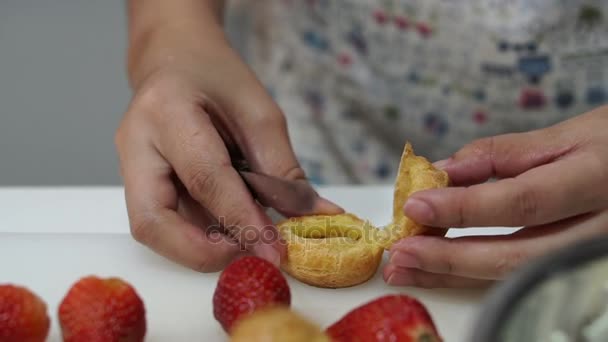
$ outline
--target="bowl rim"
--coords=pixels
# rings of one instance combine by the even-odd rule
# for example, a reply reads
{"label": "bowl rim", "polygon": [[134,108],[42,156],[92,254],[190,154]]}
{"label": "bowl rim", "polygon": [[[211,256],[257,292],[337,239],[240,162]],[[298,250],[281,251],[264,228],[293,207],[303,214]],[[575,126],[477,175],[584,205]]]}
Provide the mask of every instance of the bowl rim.
{"label": "bowl rim", "polygon": [[484,300],[470,335],[472,342],[478,342],[499,341],[500,329],[523,298],[538,287],[544,281],[561,273],[570,271],[581,266],[608,256],[608,234],[599,237],[595,237],[578,242],[537,258],[522,266],[502,282],[494,286]]}

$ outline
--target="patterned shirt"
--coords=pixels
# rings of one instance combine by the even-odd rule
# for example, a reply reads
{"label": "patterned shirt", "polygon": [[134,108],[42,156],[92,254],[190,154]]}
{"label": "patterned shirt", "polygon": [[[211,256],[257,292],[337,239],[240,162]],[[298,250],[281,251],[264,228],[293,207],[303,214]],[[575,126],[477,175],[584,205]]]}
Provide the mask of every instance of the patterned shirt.
{"label": "patterned shirt", "polygon": [[297,156],[312,182],[319,184],[391,183],[394,179],[404,142],[411,141],[417,153],[434,160],[444,158],[474,139],[509,132],[518,132],[544,127],[587,111],[608,101],[608,0],[338,0],[231,0],[227,11],[226,28],[234,44],[268,89],[287,117],[291,139]]}

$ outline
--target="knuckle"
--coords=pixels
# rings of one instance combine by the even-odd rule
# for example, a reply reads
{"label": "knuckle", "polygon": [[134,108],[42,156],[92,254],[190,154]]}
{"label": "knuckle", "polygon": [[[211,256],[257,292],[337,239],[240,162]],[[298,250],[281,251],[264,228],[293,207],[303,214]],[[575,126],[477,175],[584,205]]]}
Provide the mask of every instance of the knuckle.
{"label": "knuckle", "polygon": [[113,138],[114,143],[117,148],[119,148],[123,140],[124,133],[123,132],[124,130],[121,125],[115,132]]}
{"label": "knuckle", "polygon": [[408,272],[411,282],[412,285],[418,287],[425,288],[428,282],[426,280],[422,273],[417,271],[411,270],[412,271],[408,271]]}
{"label": "knuckle", "polygon": [[186,172],[185,186],[190,195],[211,211],[215,218],[230,237],[239,241],[248,239],[254,242],[258,237],[258,232],[256,227],[244,225],[249,217],[250,211],[243,207],[243,203],[235,200],[232,196],[227,196],[223,193],[222,184],[219,180],[221,174],[228,172],[232,172],[231,165],[227,164],[214,165],[210,167],[201,166],[199,162],[198,166],[194,164]]}
{"label": "knuckle", "polygon": [[233,205],[223,210],[225,217],[225,224],[224,228],[230,237],[238,241],[242,244],[248,244],[246,245],[254,244],[257,238],[258,234],[257,228],[249,225],[243,224],[245,217],[244,217],[242,208],[240,209]]}
{"label": "knuckle", "polygon": [[427,289],[431,289],[436,288],[441,286],[441,277],[438,277],[431,274],[419,271],[413,271],[410,273],[412,284],[417,287]]}
{"label": "knuckle", "polygon": [[519,217],[521,221],[527,224],[532,224],[537,217],[538,213],[538,195],[535,189],[531,187],[527,186],[520,186],[514,193],[512,203],[513,203],[512,212],[512,217]]}
{"label": "knuckle", "polygon": [[144,245],[153,245],[155,237],[154,231],[155,231],[154,227],[157,220],[150,215],[146,215],[131,219],[130,232],[133,238],[138,242]]}
{"label": "knuckle", "polygon": [[495,137],[486,137],[475,140],[469,144],[465,146],[465,150],[468,150],[478,155],[492,155],[494,149]]}
{"label": "knuckle", "polygon": [[465,212],[467,212],[467,207],[468,209],[470,205],[464,204],[468,202],[460,201],[458,207],[456,225],[456,227],[464,227],[466,224],[466,218],[465,220],[466,215]]}
{"label": "knuckle", "polygon": [[419,284],[420,289],[421,288],[428,289],[435,289],[440,288],[447,287],[445,280],[441,277],[437,277],[431,276],[429,275],[422,278]]}
{"label": "knuckle", "polygon": [[227,249],[221,248],[214,250],[212,254],[211,251],[202,253],[198,255],[191,267],[196,271],[203,273],[208,273],[220,271],[224,267],[238,254],[238,250],[235,249],[234,246],[229,246]]}
{"label": "knuckle", "polygon": [[459,196],[457,196],[457,201],[455,202],[457,207],[456,218],[456,227],[464,227],[469,225],[472,217],[478,217],[479,210],[478,209],[479,204],[478,200],[477,191],[478,187],[474,186],[460,190]]}
{"label": "knuckle", "polygon": [[256,127],[262,129],[287,129],[287,121],[285,116],[278,109],[266,111],[263,115],[257,115],[249,119],[249,123],[252,127]]}
{"label": "knuckle", "polygon": [[165,79],[155,80],[148,83],[138,90],[131,102],[129,113],[133,116],[145,116],[153,119],[153,121],[160,125],[165,126],[174,122],[178,116],[190,113],[195,113],[202,112],[202,106],[193,94],[187,91],[178,91],[184,87],[180,80]]}
{"label": "knuckle", "polygon": [[191,162],[186,168],[185,172],[186,176],[185,183],[186,188],[192,197],[200,201],[208,199],[220,200],[222,193],[221,185],[218,181],[219,175],[230,172],[231,166],[228,162],[218,164],[214,164],[203,162]]}
{"label": "knuckle", "polygon": [[143,107],[153,109],[163,105],[169,100],[171,99],[171,94],[175,92],[174,90],[179,87],[180,82],[178,78],[165,73],[161,73],[152,76],[138,89],[133,99],[133,103]]}
{"label": "knuckle", "polygon": [[598,184],[602,184],[590,192],[596,198],[592,198],[597,202],[605,203],[608,199],[608,168],[604,166],[608,164],[608,159],[604,154],[596,150],[589,153],[589,164],[590,176],[598,180]]}
{"label": "knuckle", "polygon": [[123,129],[121,125],[115,132],[113,138],[114,145],[116,150],[119,151],[120,151],[123,145],[124,141],[124,127]]}
{"label": "knuckle", "polygon": [[524,261],[527,257],[527,255],[520,251],[512,251],[507,253],[502,257],[498,259],[495,265],[494,270],[494,278],[499,279],[503,279],[517,269]]}
{"label": "knuckle", "polygon": [[208,255],[206,255],[199,257],[199,258],[194,266],[194,270],[201,273],[207,273],[216,271],[216,267],[215,266]]}
{"label": "knuckle", "polygon": [[191,163],[187,168],[185,172],[187,175],[185,181],[185,185],[190,194],[196,199],[200,199],[202,194],[212,198],[216,197],[219,193],[219,185],[216,180],[217,170],[216,168],[210,169],[201,165],[200,163]]}
{"label": "knuckle", "polygon": [[[428,244],[419,244],[415,246],[413,254],[415,254],[420,263],[420,269],[428,272],[444,274],[452,274],[456,272],[456,268],[453,251],[459,249],[459,246],[455,245],[452,239],[431,239]],[[429,253],[429,251],[433,251],[433,253]]]}
{"label": "knuckle", "polygon": [[116,150],[120,151],[124,149],[128,143],[129,139],[129,135],[128,131],[130,130],[131,126],[128,119],[124,118],[118,128],[115,130],[113,138],[114,145]]}
{"label": "knuckle", "polygon": [[[455,266],[452,254],[447,252],[451,248],[443,248],[441,253],[439,256],[439,268],[438,273],[447,274],[454,274],[455,270]],[[449,241],[446,243],[451,244],[450,240],[446,240]]]}
{"label": "knuckle", "polygon": [[445,274],[453,274],[455,271],[455,267],[454,263],[452,259],[449,255],[445,254],[444,253],[442,258],[443,264],[443,269]]}
{"label": "knuckle", "polygon": [[137,109],[134,113],[139,112],[139,113],[148,112],[156,112],[166,104],[165,95],[163,91],[157,87],[150,86],[146,86],[138,92],[134,97],[131,104],[132,108]]}

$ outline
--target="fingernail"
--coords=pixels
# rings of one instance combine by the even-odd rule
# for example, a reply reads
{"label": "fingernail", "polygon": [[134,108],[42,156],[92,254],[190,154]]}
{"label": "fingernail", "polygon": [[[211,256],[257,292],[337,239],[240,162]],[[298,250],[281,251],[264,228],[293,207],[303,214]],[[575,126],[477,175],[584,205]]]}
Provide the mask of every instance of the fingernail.
{"label": "fingernail", "polygon": [[332,202],[322,197],[318,197],[315,203],[315,212],[319,213],[328,214],[339,214],[344,212],[344,209]]}
{"label": "fingernail", "polygon": [[424,201],[415,198],[411,198],[406,201],[404,207],[404,211],[407,216],[411,218],[420,223],[429,223],[434,222],[436,217],[434,211],[430,205]]}
{"label": "fingernail", "polygon": [[267,244],[258,244],[252,249],[255,255],[268,261],[278,267],[280,266],[280,253],[273,245]]}
{"label": "fingernail", "polygon": [[406,272],[399,272],[395,271],[389,276],[387,280],[387,284],[391,286],[405,286],[412,285],[413,283],[413,278]]}
{"label": "fingernail", "polygon": [[390,263],[400,267],[421,269],[421,265],[418,259],[414,256],[408,253],[402,252],[394,252],[390,258]]}
{"label": "fingernail", "polygon": [[433,164],[436,168],[441,169],[445,168],[452,160],[451,158],[447,158],[449,159],[445,159],[434,162]]}

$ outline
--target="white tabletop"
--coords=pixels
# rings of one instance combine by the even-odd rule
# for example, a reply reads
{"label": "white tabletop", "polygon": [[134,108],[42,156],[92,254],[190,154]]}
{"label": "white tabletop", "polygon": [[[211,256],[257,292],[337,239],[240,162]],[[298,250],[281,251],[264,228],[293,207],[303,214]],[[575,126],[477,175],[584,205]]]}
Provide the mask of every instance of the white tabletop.
{"label": "white tabletop", "polygon": [[[129,228],[124,197],[123,187],[0,187],[0,232],[31,233],[129,233]],[[392,193],[391,187],[371,187],[358,188],[350,187],[331,187],[318,189],[321,194],[330,198],[340,204],[345,204],[347,210],[357,213],[375,222],[380,222],[390,216]],[[372,209],[367,201],[353,202],[352,197],[358,198],[373,198],[374,204]],[[368,212],[372,217],[366,216]]]}
{"label": "white tabletop", "polygon": [[[133,284],[146,302],[149,330],[146,341],[226,341],[226,336],[212,316],[211,300],[217,281],[218,274],[199,274],[170,262],[137,243],[130,237],[122,189],[118,187],[101,188],[84,187],[80,188],[0,188],[0,283],[15,283],[29,287],[46,301],[53,320],[49,342],[61,341],[56,315],[57,306],[70,285],[83,275],[119,276]],[[356,306],[385,294],[400,292],[415,296],[427,306],[447,342],[466,342],[484,295],[483,291],[451,290],[444,291],[389,287],[383,282],[380,271],[369,282],[352,288],[329,290],[308,286],[288,277],[293,299],[292,307],[325,328]],[[343,206],[347,210],[380,226],[388,223],[391,215],[392,191],[390,187],[329,187],[319,189],[320,193]],[[490,228],[486,229],[450,230],[452,236],[474,233],[479,234],[499,234],[509,232],[513,229]]]}
{"label": "white tabletop", "polygon": [[[0,187],[0,232],[21,233],[129,233],[129,228],[122,187]],[[392,204],[392,187],[388,186],[334,186],[318,188],[319,193],[341,205],[347,210],[378,225],[385,225],[391,216]],[[474,234],[493,235],[513,232],[512,228],[486,228],[482,229],[465,229],[451,230],[448,236],[454,236]],[[353,197],[365,200],[353,201]]]}

